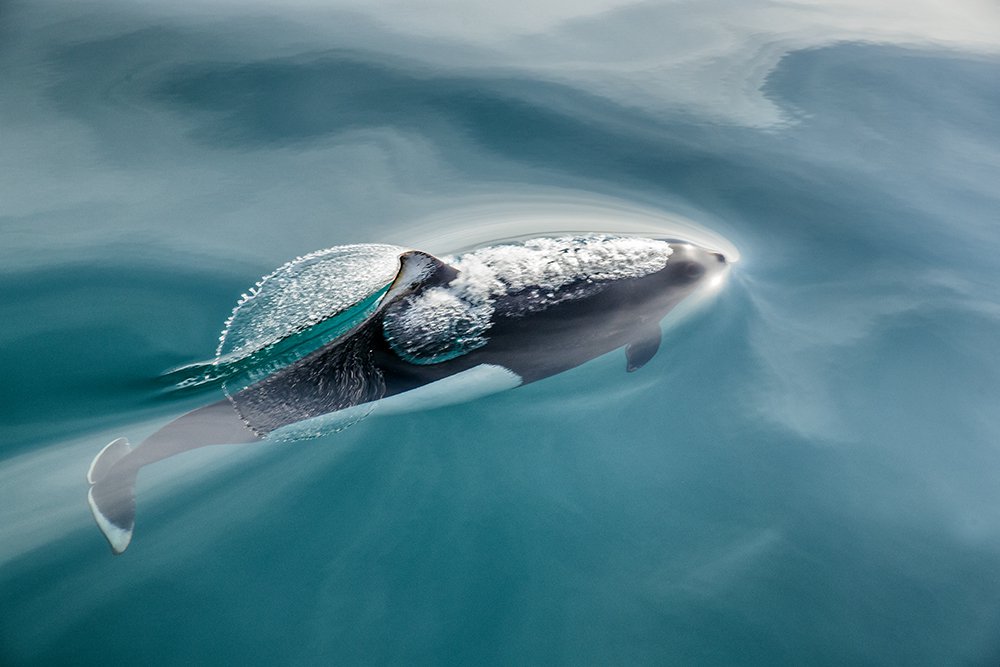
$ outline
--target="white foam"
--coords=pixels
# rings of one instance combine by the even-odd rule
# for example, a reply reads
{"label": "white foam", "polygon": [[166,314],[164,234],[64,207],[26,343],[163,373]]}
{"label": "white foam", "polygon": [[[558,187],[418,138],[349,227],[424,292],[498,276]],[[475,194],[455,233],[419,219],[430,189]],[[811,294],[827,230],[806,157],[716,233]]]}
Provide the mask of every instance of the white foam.
{"label": "white foam", "polygon": [[533,238],[519,244],[505,244],[481,248],[446,260],[462,273],[450,286],[465,298],[482,300],[534,287],[545,290],[557,290],[580,279],[611,280],[640,277],[663,269],[672,250],[666,242],[644,238],[595,234],[587,235]]}

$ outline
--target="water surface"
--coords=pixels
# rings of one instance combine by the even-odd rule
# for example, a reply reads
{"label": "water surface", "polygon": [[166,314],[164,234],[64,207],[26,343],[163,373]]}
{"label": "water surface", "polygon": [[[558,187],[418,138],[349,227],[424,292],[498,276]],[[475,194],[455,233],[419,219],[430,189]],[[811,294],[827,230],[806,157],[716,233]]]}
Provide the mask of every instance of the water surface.
{"label": "water surface", "polygon": [[[1000,15],[989,3],[604,3],[533,3],[531,11],[443,2],[419,12],[408,6],[202,3],[159,8],[108,0],[94,3],[8,3],[0,12],[0,363],[0,664],[136,664],[996,664],[1000,659],[1000,362],[996,353],[1000,319]],[[337,244],[381,241],[445,252],[496,236],[603,226],[630,231],[670,226],[724,238],[742,257],[713,306],[668,332],[658,356],[629,375],[621,352],[534,385],[459,406],[364,421],[339,434],[303,443],[215,448],[164,462],[142,473],[136,538],[126,555],[112,558],[87,509],[84,473],[97,449],[120,434],[138,442],[174,416],[217,397],[203,390],[175,391],[170,370],[211,358],[223,323],[239,296],[261,276],[296,256]]]}

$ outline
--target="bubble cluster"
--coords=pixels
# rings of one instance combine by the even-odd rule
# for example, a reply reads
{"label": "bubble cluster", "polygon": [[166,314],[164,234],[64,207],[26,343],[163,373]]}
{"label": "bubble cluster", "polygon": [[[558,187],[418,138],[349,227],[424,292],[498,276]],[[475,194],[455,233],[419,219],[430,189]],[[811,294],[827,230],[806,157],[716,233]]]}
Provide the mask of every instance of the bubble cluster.
{"label": "bubble cluster", "polygon": [[237,304],[221,335],[216,355],[217,361],[224,362],[246,356],[350,309],[392,283],[399,270],[399,257],[406,249],[398,246],[379,244],[357,244],[333,247],[296,258],[260,280]]}

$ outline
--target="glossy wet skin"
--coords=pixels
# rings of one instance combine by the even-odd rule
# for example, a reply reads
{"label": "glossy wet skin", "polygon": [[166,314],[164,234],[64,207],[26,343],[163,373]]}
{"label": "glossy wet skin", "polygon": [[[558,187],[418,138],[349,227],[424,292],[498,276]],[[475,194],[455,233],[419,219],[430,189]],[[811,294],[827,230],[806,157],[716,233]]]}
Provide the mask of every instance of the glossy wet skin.
{"label": "glossy wet skin", "polygon": [[[351,338],[314,353],[231,397],[232,405],[253,429],[263,435],[283,426],[411,390],[485,364],[509,369],[526,384],[563,372],[616,349],[637,344],[651,349],[649,356],[654,355],[660,339],[659,322],[682,301],[724,275],[728,267],[722,255],[688,243],[671,243],[672,253],[662,270],[641,277],[601,281],[580,280],[557,289],[542,307],[537,304],[537,290],[531,288],[497,297],[485,345],[451,360],[428,364],[415,364],[403,359],[389,347],[382,330],[382,318],[377,316]],[[453,268],[444,264],[426,287],[448,283],[456,276]]]}
{"label": "glossy wet skin", "polygon": [[[563,288],[560,293],[587,288],[594,292],[581,298],[567,300],[524,315],[525,292],[515,293],[498,298],[487,345],[451,360],[427,365],[415,365],[400,358],[386,343],[378,317],[349,341],[316,352],[233,396],[180,417],[149,439],[142,455],[132,457],[140,466],[195,446],[203,437],[199,430],[212,435],[211,442],[248,442],[273,429],[363,402],[402,393],[486,363],[512,370],[527,384],[567,370],[614,350],[660,336],[659,323],[682,301],[722,280],[729,267],[723,255],[688,243],[671,243],[673,252],[663,269],[639,278],[607,281],[588,287],[576,282]],[[376,382],[354,397],[338,395],[333,375],[353,374],[358,370]],[[454,270],[444,264],[446,282],[454,276]],[[240,416],[257,431],[247,429]]]}
{"label": "glossy wet skin", "polygon": [[[482,364],[491,364],[505,367],[520,375],[526,383],[559,373],[635,341],[639,336],[648,335],[670,311],[688,296],[724,276],[729,266],[721,254],[690,244],[670,244],[674,251],[664,269],[641,278],[609,281],[594,295],[555,304],[542,311],[520,316],[519,301],[527,297],[523,294],[513,294],[497,300],[493,324],[488,333],[489,341],[485,346],[453,360],[426,366],[418,366],[403,361],[389,349],[381,336],[375,336],[376,363],[383,371],[386,382],[386,396],[402,392]],[[577,289],[578,283],[566,287],[563,291]]]}

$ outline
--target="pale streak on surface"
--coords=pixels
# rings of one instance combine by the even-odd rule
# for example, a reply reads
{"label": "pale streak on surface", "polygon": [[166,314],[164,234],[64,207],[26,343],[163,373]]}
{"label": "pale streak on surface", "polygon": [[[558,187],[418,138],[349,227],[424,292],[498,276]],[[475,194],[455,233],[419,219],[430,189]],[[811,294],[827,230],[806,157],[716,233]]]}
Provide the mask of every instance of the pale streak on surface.
{"label": "pale streak on surface", "polygon": [[[104,442],[111,439],[110,433],[89,433],[73,440],[35,449],[5,460],[0,468],[0,524],[4,527],[3,538],[0,542],[0,565],[80,530],[92,531],[93,525],[85,499],[87,463]],[[152,474],[142,476],[143,503],[168,488],[173,488],[196,470],[214,468],[214,462],[221,459],[227,466],[245,459],[239,453],[259,452],[260,448],[246,446],[239,448],[205,448],[191,456],[180,457],[179,464],[161,466]],[[129,424],[129,433],[140,436],[154,432],[162,420]]]}
{"label": "pale streak on surface", "polygon": [[[1000,54],[1000,6],[985,0],[947,2],[940,0],[869,2],[861,0],[799,1],[687,0],[664,3],[589,0],[583,3],[543,2],[502,3],[443,0],[422,6],[419,12],[401,0],[375,4],[357,0],[293,0],[278,7],[270,0],[249,3],[262,13],[272,12],[301,27],[304,44],[314,39],[318,49],[335,33],[339,45],[419,59],[434,66],[453,70],[457,52],[465,70],[507,68],[530,76],[567,84],[638,107],[654,110],[689,110],[725,122],[764,127],[787,122],[790,118],[760,91],[767,76],[787,53],[849,41],[954,49],[983,54]],[[156,13],[219,17],[233,11],[245,16],[248,2],[216,0],[155,9]],[[365,28],[352,37],[343,25],[357,22]]]}

